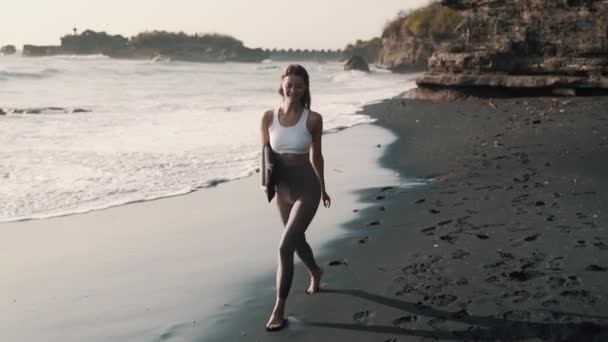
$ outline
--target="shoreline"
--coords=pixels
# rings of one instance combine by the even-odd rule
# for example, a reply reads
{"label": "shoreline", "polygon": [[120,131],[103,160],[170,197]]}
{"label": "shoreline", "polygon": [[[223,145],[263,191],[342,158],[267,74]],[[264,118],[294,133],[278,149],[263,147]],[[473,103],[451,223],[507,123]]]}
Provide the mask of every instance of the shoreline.
{"label": "shoreline", "polygon": [[[274,300],[275,251],[280,225],[275,206],[264,202],[255,176],[192,194],[55,219],[14,223],[2,247],[16,264],[4,260],[6,274],[20,276],[24,284],[2,285],[1,290],[17,300],[22,309],[9,306],[9,318],[46,303],[55,309],[60,301],[65,307],[62,324],[73,329],[55,340],[105,340],[116,337],[122,340],[253,341],[387,340],[392,341],[560,339],[599,341],[608,336],[607,288],[603,285],[608,264],[608,234],[603,213],[608,194],[608,170],[601,157],[608,149],[608,123],[605,118],[608,98],[534,98],[494,99],[491,107],[485,98],[441,104],[396,98],[363,107],[378,120],[373,125],[361,125],[327,137],[326,175],[333,202],[330,212],[321,207],[307,235],[325,272],[321,293],[312,296],[302,293],[309,280],[298,260],[287,312],[290,325],[283,331],[270,334],[263,329]],[[96,317],[103,308],[129,296],[121,314]],[[28,324],[28,333],[43,332],[51,341],[55,329]],[[69,276],[71,288],[61,289],[58,276],[57,271]],[[36,295],[27,290],[40,283],[53,290]],[[28,251],[38,247],[41,260],[36,268]],[[237,195],[241,202],[239,216],[231,210]],[[85,312],[75,310],[83,300],[92,300]],[[411,181],[434,179],[423,186],[409,186]],[[241,239],[254,231],[255,246]],[[67,254],[55,245],[64,239]],[[211,217],[200,212],[201,207],[214,213]],[[226,254],[225,241],[235,244]],[[7,329],[18,337],[24,331]],[[98,330],[87,327],[95,320]],[[119,325],[116,317],[129,322]]]}
{"label": "shoreline", "polygon": [[503,99],[474,99],[449,103],[436,103],[396,98],[364,108],[379,120],[373,124],[392,131],[399,138],[385,149],[379,163],[384,167],[409,177],[436,180],[426,186],[402,189],[397,185],[378,182],[374,186],[356,190],[359,206],[354,218],[341,224],[348,232],[327,243],[332,256],[321,260],[326,271],[322,285],[323,291],[314,296],[304,296],[292,290],[287,308],[290,325],[283,331],[271,334],[262,330],[274,299],[271,293],[257,296],[228,318],[233,327],[209,336],[209,341],[317,341],[321,340],[382,341],[497,340],[548,339],[598,341],[608,338],[607,289],[604,285],[608,246],[607,220],[602,214],[608,195],[607,166],[600,161],[608,148],[608,125],[605,121],[607,98],[542,98]]}
{"label": "shoreline", "polygon": [[[222,322],[222,314],[239,308],[240,303],[251,300],[250,293],[262,289],[271,290],[273,283],[264,283],[261,288],[252,289],[251,280],[261,275],[273,275],[277,240],[280,236],[280,222],[275,203],[267,204],[259,186],[259,178],[254,176],[182,196],[131,204],[87,213],[47,219],[5,223],[1,225],[6,237],[1,247],[7,257],[0,263],[9,280],[0,285],[7,299],[5,327],[0,335],[5,340],[34,341],[43,336],[50,341],[102,341],[116,339],[138,341],[172,336],[184,340],[199,340],[209,329]],[[337,227],[337,221],[349,211],[354,196],[348,194],[358,175],[352,171],[355,160],[374,159],[379,150],[360,137],[371,137],[381,143],[388,143],[392,138],[389,132],[367,125],[360,125],[326,137],[326,155],[332,162],[326,163],[326,175],[332,196],[340,199],[329,211],[319,210],[308,239],[315,245],[343,234]],[[366,152],[344,159],[344,151],[357,144],[367,144]],[[235,199],[239,204],[239,215],[233,215]],[[385,177],[393,177],[390,172],[379,171]],[[369,168],[366,172],[373,175],[377,170]],[[54,315],[50,312],[62,311],[63,315]],[[21,329],[23,321],[28,329]],[[68,329],[55,330],[62,326]]]}

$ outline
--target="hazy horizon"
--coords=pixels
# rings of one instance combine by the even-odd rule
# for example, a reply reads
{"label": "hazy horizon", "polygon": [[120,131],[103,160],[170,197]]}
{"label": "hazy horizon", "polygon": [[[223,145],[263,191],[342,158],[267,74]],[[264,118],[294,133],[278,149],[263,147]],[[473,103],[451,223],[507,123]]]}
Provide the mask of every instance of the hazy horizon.
{"label": "hazy horizon", "polygon": [[[130,37],[138,33],[151,30],[182,31],[189,34],[200,33],[218,33],[230,35],[242,41],[247,47],[258,48],[340,49],[358,39],[369,39],[379,35],[385,23],[396,16],[400,10],[407,10],[427,4],[430,0],[385,0],[380,4],[373,2],[363,2],[355,4],[346,0],[336,0],[326,3],[320,0],[312,0],[295,3],[260,0],[255,2],[244,0],[209,0],[205,1],[187,0],[176,0],[169,5],[161,0],[133,0],[129,2],[110,0],[103,2],[88,2],[76,0],[57,0],[51,3],[33,0],[12,1],[5,5],[5,15],[0,22],[0,46],[11,44],[21,49],[24,44],[45,45],[59,45],[61,36],[72,33],[75,27],[81,32],[87,29]],[[294,12],[294,5],[298,12]]]}

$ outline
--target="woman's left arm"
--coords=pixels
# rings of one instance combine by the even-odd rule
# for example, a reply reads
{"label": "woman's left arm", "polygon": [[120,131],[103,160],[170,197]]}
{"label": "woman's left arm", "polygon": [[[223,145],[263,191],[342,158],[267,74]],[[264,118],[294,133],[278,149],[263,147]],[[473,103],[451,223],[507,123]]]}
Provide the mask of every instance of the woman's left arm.
{"label": "woman's left arm", "polygon": [[321,114],[312,112],[317,115],[312,115],[311,126],[312,143],[311,148],[311,161],[320,183],[323,203],[325,207],[329,208],[331,204],[331,200],[326,190],[324,175],[324,159],[322,153],[322,144],[323,122]]}

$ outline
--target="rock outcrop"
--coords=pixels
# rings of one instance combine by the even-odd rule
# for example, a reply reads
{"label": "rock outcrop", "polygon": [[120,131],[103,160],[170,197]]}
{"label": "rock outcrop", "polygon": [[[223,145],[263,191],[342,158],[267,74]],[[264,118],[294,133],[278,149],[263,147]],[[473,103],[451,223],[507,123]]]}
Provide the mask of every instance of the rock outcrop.
{"label": "rock outcrop", "polygon": [[436,51],[428,61],[429,72],[417,80],[418,86],[429,88],[459,88],[463,90],[498,89],[517,92],[571,94],[602,93],[608,89],[608,1],[598,0],[515,0],[511,1],[489,0],[482,1],[464,0],[443,0],[442,4],[460,12],[465,19],[456,30],[458,37]]}
{"label": "rock outcrop", "polygon": [[387,24],[382,33],[382,47],[375,61],[376,67],[388,69],[394,72],[405,72],[426,70],[428,60],[437,49],[456,37],[454,31],[456,27],[463,19],[457,11],[442,6],[438,3],[433,3],[427,6],[408,13],[401,12],[398,17]]}
{"label": "rock outcrop", "polygon": [[1,48],[0,49],[0,54],[7,55],[11,55],[16,53],[16,49],[14,45],[6,45]]}
{"label": "rock outcrop", "polygon": [[31,45],[27,44],[23,46],[22,56],[34,57],[51,56],[56,55],[63,54],[63,50],[62,50],[61,46],[43,46]]}
{"label": "rock outcrop", "polygon": [[121,35],[109,35],[104,32],[97,32],[90,30],[86,30],[80,34],[66,35],[61,38],[61,46],[64,53],[70,54],[81,55],[98,54],[111,55],[128,48],[129,40]]}
{"label": "rock outcrop", "polygon": [[358,40],[353,44],[348,44],[343,50],[343,55],[345,59],[349,59],[355,56],[359,56],[363,57],[366,62],[375,63],[383,47],[382,43],[382,39],[377,37],[366,41],[362,40]]}
{"label": "rock outcrop", "polygon": [[270,54],[262,49],[252,49],[244,46],[242,42],[232,37],[218,34],[188,35],[182,32],[176,33],[161,31],[143,32],[129,39],[119,35],[109,35],[104,32],[96,32],[89,29],[79,34],[70,34],[61,38],[61,46],[44,46],[24,45],[23,55],[27,56],[46,56],[62,54],[75,54],[80,55],[101,54],[115,58],[138,59],[152,59],[161,57],[166,60],[201,62],[259,62],[268,58]]}
{"label": "rock outcrop", "polygon": [[362,56],[353,56],[347,60],[344,66],[344,70],[357,70],[359,71],[370,72],[369,66],[368,64]]}

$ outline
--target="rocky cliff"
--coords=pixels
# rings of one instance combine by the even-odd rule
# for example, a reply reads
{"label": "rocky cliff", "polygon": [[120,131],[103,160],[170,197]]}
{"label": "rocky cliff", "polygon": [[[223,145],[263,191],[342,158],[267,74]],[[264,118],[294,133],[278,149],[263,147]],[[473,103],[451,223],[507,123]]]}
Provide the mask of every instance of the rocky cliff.
{"label": "rocky cliff", "polygon": [[356,56],[362,57],[366,63],[375,63],[378,58],[383,46],[382,40],[377,37],[369,40],[358,40],[352,44],[348,44],[343,50],[343,58],[347,60],[352,58]]}
{"label": "rocky cliff", "polygon": [[395,72],[403,72],[415,70],[423,70],[427,68],[427,61],[437,49],[450,40],[455,38],[454,29],[462,20],[460,14],[454,10],[435,2],[427,6],[410,12],[401,12],[397,18],[389,22],[385,27],[381,37],[382,47],[375,61],[377,67],[391,70]]}
{"label": "rocky cliff", "polygon": [[594,93],[608,89],[608,0],[514,0],[510,1],[492,0],[477,1],[471,0],[443,0],[442,5],[457,11],[465,18],[456,31],[457,37],[437,50],[428,61],[429,71],[417,81],[419,86],[429,88],[468,88],[475,89],[490,88],[508,90],[528,90],[536,92],[558,92],[572,94]]}

